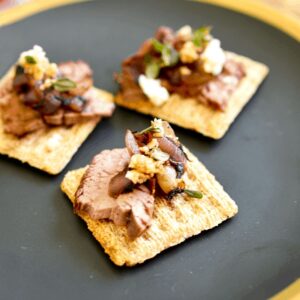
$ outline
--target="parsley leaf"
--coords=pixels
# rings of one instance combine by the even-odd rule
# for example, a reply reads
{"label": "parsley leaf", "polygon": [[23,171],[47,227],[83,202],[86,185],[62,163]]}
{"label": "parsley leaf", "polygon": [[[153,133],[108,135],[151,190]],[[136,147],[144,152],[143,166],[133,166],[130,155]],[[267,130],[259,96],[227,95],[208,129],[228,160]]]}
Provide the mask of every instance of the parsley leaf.
{"label": "parsley leaf", "polygon": [[146,77],[154,79],[158,77],[160,70],[160,66],[159,62],[155,60],[152,60],[147,63],[146,62],[145,73]]}
{"label": "parsley leaf", "polygon": [[203,196],[204,195],[200,192],[192,190],[186,189],[184,189],[184,192],[189,196],[193,198],[196,198],[201,199]]}
{"label": "parsley leaf", "polygon": [[152,39],[152,44],[154,48],[157,52],[162,53],[164,46],[164,44],[163,44],[156,39]]}
{"label": "parsley leaf", "polygon": [[209,26],[204,26],[197,29],[193,32],[193,38],[192,40],[195,46],[198,47],[202,47],[205,40],[205,39],[210,32],[212,28]]}
{"label": "parsley leaf", "polygon": [[36,64],[37,62],[35,58],[31,56],[27,55],[26,57],[25,55],[25,59],[26,63],[31,64]]}
{"label": "parsley leaf", "polygon": [[161,57],[163,62],[165,66],[172,66],[176,65],[179,59],[179,55],[177,51],[171,46],[167,45],[165,45],[162,51],[162,55]]}
{"label": "parsley leaf", "polygon": [[74,88],[76,88],[77,84],[73,81],[67,78],[60,78],[56,80],[52,85],[54,89],[60,92],[66,92]]}
{"label": "parsley leaf", "polygon": [[155,133],[160,133],[161,131],[162,130],[158,127],[150,126],[145,129],[137,133],[140,135],[150,132]]}
{"label": "parsley leaf", "polygon": [[152,43],[154,50],[161,54],[161,58],[163,66],[171,66],[175,65],[178,61],[179,59],[179,55],[172,45],[168,44],[164,44],[160,42],[156,39],[152,39]]}

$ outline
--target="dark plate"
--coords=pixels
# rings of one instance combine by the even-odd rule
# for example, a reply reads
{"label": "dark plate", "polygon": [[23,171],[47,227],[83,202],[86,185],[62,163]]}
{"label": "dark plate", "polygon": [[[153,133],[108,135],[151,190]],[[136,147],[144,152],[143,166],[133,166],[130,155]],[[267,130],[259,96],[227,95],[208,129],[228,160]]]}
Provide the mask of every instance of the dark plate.
{"label": "dark plate", "polygon": [[113,71],[118,71],[120,61],[131,52],[162,23],[177,28],[188,23],[196,27],[202,24],[213,24],[214,34],[223,41],[223,47],[265,63],[270,67],[270,74],[255,96],[238,118],[225,137],[219,141],[210,140],[190,131],[175,127],[180,138],[216,176],[239,206],[239,215],[218,228],[191,239],[140,266],[131,269],[115,267],[88,231],[84,222],[72,214],[72,206],[60,190],[59,185],[66,171],[86,165],[95,153],[107,148],[122,147],[124,128],[144,128],[151,118],[119,108],[111,119],[102,122],[80,149],[63,173],[55,178],[8,158],[0,157],[0,193],[1,197],[0,222],[0,299],[222,299],[263,299],[276,293],[300,275],[300,223],[299,178],[300,144],[299,123],[300,111],[299,86],[300,46],[296,41],[277,30],[255,19],[218,7],[190,2],[166,0],[154,1],[118,1],[89,2],[60,8],[39,14],[0,30],[0,73],[4,74],[7,68],[14,63],[19,53],[37,43],[44,47],[53,61],[59,61],[82,58],[87,60],[94,68],[96,85],[116,93],[117,87],[112,78]]}

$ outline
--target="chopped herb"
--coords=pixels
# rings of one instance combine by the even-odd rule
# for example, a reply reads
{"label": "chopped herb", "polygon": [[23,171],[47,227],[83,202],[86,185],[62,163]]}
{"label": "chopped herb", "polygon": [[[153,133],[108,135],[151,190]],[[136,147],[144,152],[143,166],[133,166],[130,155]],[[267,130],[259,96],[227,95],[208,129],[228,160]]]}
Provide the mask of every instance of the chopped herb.
{"label": "chopped herb", "polygon": [[157,52],[161,53],[161,59],[164,67],[165,66],[171,66],[175,65],[178,61],[179,59],[179,55],[172,45],[168,44],[164,44],[160,42],[156,39],[152,39],[152,44],[154,48]]}
{"label": "chopped herb", "polygon": [[74,88],[76,88],[77,84],[73,81],[67,78],[59,78],[61,79],[57,79],[52,85],[54,89],[60,92],[66,92]]}
{"label": "chopped herb", "polygon": [[37,62],[35,58],[31,56],[27,55],[26,57],[25,55],[25,59],[26,63],[31,64],[36,64]]}
{"label": "chopped herb", "polygon": [[147,53],[144,58],[144,63],[146,64],[150,63],[153,59],[153,57],[148,53]]}
{"label": "chopped herb", "polygon": [[203,194],[197,191],[186,189],[184,189],[183,192],[184,192],[189,196],[195,198],[201,199],[203,196]]}
{"label": "chopped herb", "polygon": [[202,47],[205,40],[207,36],[210,32],[211,31],[211,27],[209,26],[204,26],[197,29],[193,32],[193,38],[192,40],[195,46],[198,47]]}
{"label": "chopped herb", "polygon": [[167,45],[163,48],[162,53],[162,59],[165,66],[172,66],[176,65],[179,59],[179,55],[178,52],[171,46]]}
{"label": "chopped herb", "polygon": [[180,188],[176,188],[171,191],[171,192],[167,194],[166,198],[168,199],[166,200],[171,200],[174,196],[181,193],[185,193],[189,196],[195,198],[201,199],[203,197],[202,193],[201,193],[197,191],[185,189]]}
{"label": "chopped herb", "polygon": [[154,48],[157,52],[162,53],[162,52],[164,48],[164,44],[163,44],[156,39],[152,39],[152,44]]}
{"label": "chopped herb", "polygon": [[146,63],[145,72],[146,77],[155,79],[156,78],[158,77],[160,70],[160,66],[159,62],[158,62],[154,60],[149,61],[151,62]]}
{"label": "chopped herb", "polygon": [[161,131],[159,127],[155,127],[151,126],[137,133],[141,135],[142,134],[144,134],[150,132],[156,133],[160,133]]}

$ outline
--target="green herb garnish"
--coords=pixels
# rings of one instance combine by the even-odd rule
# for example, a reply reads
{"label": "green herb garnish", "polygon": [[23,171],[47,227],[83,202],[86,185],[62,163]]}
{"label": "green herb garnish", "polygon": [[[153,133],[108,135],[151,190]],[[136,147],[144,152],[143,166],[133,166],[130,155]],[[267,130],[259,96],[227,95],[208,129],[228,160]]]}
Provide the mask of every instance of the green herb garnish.
{"label": "green herb garnish", "polygon": [[161,131],[162,130],[158,127],[149,126],[149,127],[137,133],[141,135],[142,134],[149,133],[147,132],[160,133]]}
{"label": "green herb garnish", "polygon": [[31,56],[27,55],[26,57],[25,55],[25,59],[26,63],[31,64],[36,64],[37,62],[35,58]]}
{"label": "green herb garnish", "polygon": [[186,189],[184,189],[183,192],[187,194],[189,196],[193,198],[196,198],[201,199],[203,196],[204,195],[200,192],[192,190]]}
{"label": "green herb garnish", "polygon": [[54,89],[60,92],[66,92],[74,88],[76,88],[77,84],[73,81],[67,78],[59,78],[61,79],[57,79],[52,85]]}
{"label": "green herb garnish", "polygon": [[161,57],[164,64],[164,66],[172,66],[176,65],[179,59],[179,55],[177,51],[172,47],[168,45],[167,45],[163,48],[162,52],[162,56]]}
{"label": "green herb garnish", "polygon": [[210,32],[212,28],[209,26],[204,26],[197,29],[193,32],[193,36],[192,40],[195,46],[198,47],[202,47],[204,42],[205,42],[207,36]]}
{"label": "green herb garnish", "polygon": [[156,39],[152,39],[152,44],[155,50],[156,51],[161,54],[162,66],[171,66],[175,65],[178,61],[179,59],[179,55],[172,45],[168,44],[164,44],[160,42]]}
{"label": "green herb garnish", "polygon": [[152,39],[152,44],[155,50],[160,53],[163,51],[164,45],[165,44],[163,44],[156,39]]}
{"label": "green herb garnish", "polygon": [[152,60],[147,63],[146,62],[145,73],[146,77],[154,79],[158,77],[160,70],[161,67],[160,66],[159,62],[155,60]]}

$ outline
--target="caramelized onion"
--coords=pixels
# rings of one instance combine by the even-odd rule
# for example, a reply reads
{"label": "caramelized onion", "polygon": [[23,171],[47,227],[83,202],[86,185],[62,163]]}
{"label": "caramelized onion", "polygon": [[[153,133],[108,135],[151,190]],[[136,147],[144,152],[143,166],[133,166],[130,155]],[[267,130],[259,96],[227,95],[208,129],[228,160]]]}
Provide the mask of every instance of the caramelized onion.
{"label": "caramelized onion", "polygon": [[140,153],[139,148],[139,147],[135,138],[134,134],[129,130],[127,130],[125,136],[125,144],[128,151],[130,155],[132,155]]}
{"label": "caramelized onion", "polygon": [[82,96],[79,96],[75,97],[71,99],[69,104],[68,107],[69,108],[73,111],[77,112],[81,112],[83,110],[85,102],[84,98],[80,97]]}
{"label": "caramelized onion", "polygon": [[29,106],[33,107],[39,104],[40,102],[40,98],[38,94],[35,90],[36,89],[31,89],[26,93],[24,94],[23,99],[24,104],[28,105]]}
{"label": "caramelized onion", "polygon": [[61,105],[62,104],[60,99],[58,99],[54,93],[50,92],[47,92],[49,93],[46,93],[43,100],[43,104],[40,109],[41,114],[46,115],[50,115],[55,113],[56,112],[57,112]]}
{"label": "caramelized onion", "polygon": [[184,153],[182,149],[171,139],[167,137],[157,138],[159,145],[160,149],[170,155],[170,159],[178,163],[182,163],[185,164],[186,162],[186,158]]}
{"label": "caramelized onion", "polygon": [[27,92],[30,88],[30,83],[26,74],[22,73],[16,73],[16,75],[13,80],[13,88],[16,92],[21,93]]}
{"label": "caramelized onion", "polygon": [[176,137],[175,134],[174,130],[172,128],[168,122],[164,121],[162,123],[165,135],[173,137]]}
{"label": "caramelized onion", "polygon": [[171,166],[164,166],[164,170],[162,173],[158,173],[157,176],[157,181],[163,192],[167,194],[169,193],[177,187],[177,181],[176,179],[177,175],[175,169]]}

